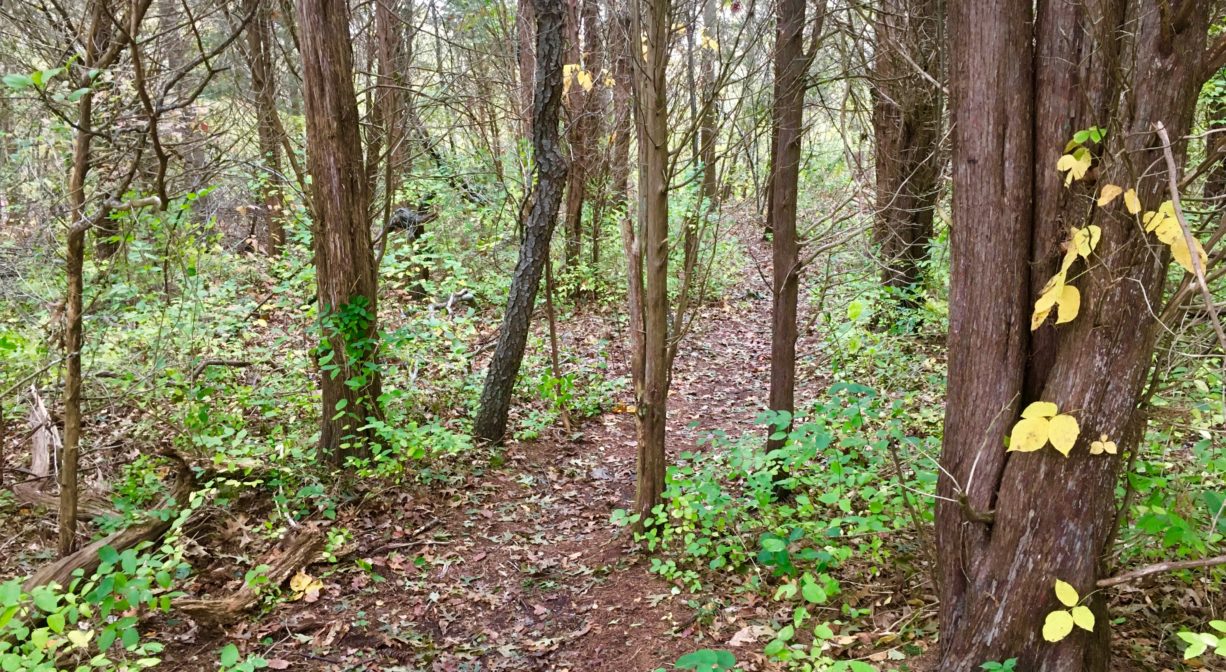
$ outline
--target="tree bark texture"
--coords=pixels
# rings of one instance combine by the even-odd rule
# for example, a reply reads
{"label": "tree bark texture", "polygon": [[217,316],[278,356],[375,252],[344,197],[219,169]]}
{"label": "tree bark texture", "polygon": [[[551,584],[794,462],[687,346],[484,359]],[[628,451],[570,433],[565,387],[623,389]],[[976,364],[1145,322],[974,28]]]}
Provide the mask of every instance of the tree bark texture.
{"label": "tree bark texture", "polygon": [[[771,162],[768,225],[772,238],[772,311],[771,376],[768,407],[776,411],[794,413],[795,355],[800,264],[796,220],[801,146],[804,127],[803,112],[809,59],[803,47],[807,0],[778,0],[774,71],[775,75],[772,131],[774,152]],[[783,441],[768,440],[768,448],[781,446]]]}
{"label": "tree bark texture", "polygon": [[265,167],[261,188],[263,205],[261,215],[267,232],[266,247],[267,254],[272,257],[279,257],[285,240],[282,193],[283,185],[282,168],[280,155],[281,141],[277,105],[275,61],[272,12],[269,3],[259,0],[244,0],[244,13],[254,15],[247,28],[247,47],[246,52],[255,101],[257,141],[261,161]]}
{"label": "tree bark texture", "polygon": [[[670,48],[672,9],[670,0],[630,0],[632,29],[630,39],[631,58],[637,61],[632,77],[639,160],[639,243],[642,248],[645,276],[640,310],[643,317],[643,366],[637,406],[638,438],[636,489],[634,512],[646,518],[661,499],[665,479],[668,373],[668,215],[669,159],[667,109],[667,67]],[[638,54],[639,35],[645,37],[645,48]]]}
{"label": "tree bark texture", "polygon": [[875,60],[872,82],[875,144],[876,202],[874,236],[879,247],[883,286],[905,291],[903,305],[915,306],[914,294],[921,279],[921,262],[925,259],[933,231],[933,216],[939,194],[939,181],[943,159],[941,152],[943,96],[938,83],[943,80],[941,69],[941,0],[882,0],[874,24],[876,37]]}
{"label": "tree bark texture", "polygon": [[537,72],[532,119],[533,144],[536,178],[518,260],[512,281],[507,307],[496,348],[487,375],[474,425],[474,435],[487,442],[501,442],[505,435],[513,390],[527,342],[530,320],[558,213],[566,180],[567,164],[560,145],[559,124],[562,93],[563,19],[562,0],[536,0],[534,10],[537,24],[536,47]]}
{"label": "tree bark texture", "polygon": [[[310,194],[314,224],[318,298],[324,340],[332,357],[321,376],[322,417],[320,451],[339,467],[349,453],[361,454],[373,435],[360,429],[369,417],[379,417],[380,374],[374,362],[377,351],[377,293],[368,215],[371,190],[364,170],[357,104],[354,91],[353,60],[347,3],[324,0],[298,0],[297,11],[302,58],[309,172],[312,178]],[[338,323],[342,315],[358,318],[346,327]]]}
{"label": "tree bark texture", "polygon": [[[1143,435],[1144,417],[1137,407],[1158,330],[1150,306],[1160,303],[1169,254],[1122,207],[1096,208],[1091,202],[1103,183],[1135,186],[1131,177],[1161,163],[1161,147],[1151,126],[1162,121],[1176,139],[1189,131],[1199,83],[1196,78],[1206,39],[1206,7],[1194,0],[1159,5],[1123,0],[1040,1],[1033,17],[1030,3],[950,2],[953,206],[948,395],[937,518],[941,587],[941,669],[970,670],[989,660],[1019,659],[1019,668],[1061,672],[1109,670],[1109,624],[1104,593],[1093,593],[1088,602],[1098,618],[1093,633],[1078,629],[1056,645],[1041,640],[1045,615],[1060,606],[1052,589],[1058,578],[1088,596],[1105,573],[1106,544],[1113,531],[1119,456],[1089,455],[1088,444],[1102,433],[1114,438],[1125,455]],[[1056,268],[1071,226],[1100,225],[1102,238],[1089,263],[1077,262],[1070,273],[1082,293],[1080,314],[1071,324],[1042,326],[1032,337],[1028,320],[1039,290]],[[1023,407],[1036,400],[1050,401],[1079,420],[1080,436],[1068,459],[1051,449],[1007,453],[1002,443]],[[1103,173],[1065,188],[1054,166],[1073,132],[1094,125],[1107,129],[1105,142],[1092,147]],[[1166,175],[1150,172],[1135,188],[1145,209],[1155,209],[1166,197]],[[990,522],[979,522],[970,512],[994,512]],[[1182,163],[1185,146],[1177,141],[1176,155]]]}

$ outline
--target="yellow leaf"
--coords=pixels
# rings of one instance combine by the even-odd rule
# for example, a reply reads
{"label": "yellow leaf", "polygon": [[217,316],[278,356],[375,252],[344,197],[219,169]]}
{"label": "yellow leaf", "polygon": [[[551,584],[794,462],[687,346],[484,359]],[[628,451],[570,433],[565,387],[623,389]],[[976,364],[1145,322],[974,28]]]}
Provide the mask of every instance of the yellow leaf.
{"label": "yellow leaf", "polygon": [[1129,213],[1135,215],[1141,211],[1141,205],[1134,188],[1129,188],[1124,195],[1124,202]]}
{"label": "yellow leaf", "polygon": [[1049,642],[1058,642],[1065,638],[1073,629],[1074,623],[1073,618],[1070,612],[1062,610],[1057,610],[1048,614],[1042,630],[1042,634],[1045,640]]}
{"label": "yellow leaf", "polygon": [[1122,187],[1112,184],[1106,184],[1102,189],[1096,204],[1100,207],[1106,206],[1116,199],[1123,191]]}
{"label": "yellow leaf", "polygon": [[1078,289],[1074,286],[1066,284],[1057,303],[1058,309],[1056,324],[1061,324],[1070,322],[1076,318],[1079,312],[1080,304],[1080,294]]}
{"label": "yellow leaf", "polygon": [[1087,631],[1093,631],[1095,623],[1095,618],[1093,613],[1087,606],[1076,606],[1070,611],[1073,622],[1079,627]]}
{"label": "yellow leaf", "polygon": [[1080,597],[1077,591],[1069,583],[1056,579],[1054,586],[1054,590],[1059,601],[1067,607],[1072,607],[1078,604]]}
{"label": "yellow leaf", "polygon": [[1013,428],[1010,438],[1009,451],[1032,452],[1040,449],[1048,442],[1050,420],[1040,417],[1033,418],[1022,418]]}
{"label": "yellow leaf", "polygon": [[323,583],[308,574],[304,572],[300,571],[292,577],[290,581],[290,587],[293,592],[298,593],[303,593],[320,590]]}
{"label": "yellow leaf", "polygon": [[1174,219],[1176,216],[1174,205],[1171,200],[1165,200],[1159,207],[1159,212],[1166,216],[1168,218]]}
{"label": "yellow leaf", "polygon": [[1090,449],[1091,455],[1107,454],[1116,455],[1118,450],[1117,444],[1109,439],[1106,434],[1102,434],[1097,441],[1092,442]]}
{"label": "yellow leaf", "polygon": [[[1186,241],[1182,236],[1182,231],[1180,237],[1168,244],[1170,244],[1174,260],[1181,266],[1190,273],[1195,273],[1190,252]],[[1207,255],[1203,247],[1199,241],[1194,240],[1198,255],[1200,267],[1203,272],[1207,267],[1208,260]]]}
{"label": "yellow leaf", "polygon": [[1061,414],[1050,419],[1049,438],[1054,448],[1067,457],[1075,443],[1079,433],[1079,427],[1075,418],[1071,415]]}
{"label": "yellow leaf", "polygon": [[584,90],[590,92],[594,85],[592,76],[587,70],[579,70],[576,74],[576,79]]}
{"label": "yellow leaf", "polygon": [[1172,246],[1178,243],[1183,243],[1186,249],[1186,244],[1183,240],[1183,234],[1177,220],[1172,218],[1166,218],[1158,225],[1154,231],[1155,236],[1162,242],[1168,245]]}
{"label": "yellow leaf", "polygon": [[1091,162],[1091,158],[1088,152],[1083,150],[1079,150],[1073,154],[1066,154],[1060,157],[1057,164],[1057,169],[1062,172],[1067,171],[1065,182],[1066,186],[1070,185],[1072,181],[1082,179],[1090,167]]}
{"label": "yellow leaf", "polygon": [[1058,408],[1055,403],[1043,401],[1036,401],[1028,405],[1023,411],[1021,415],[1022,418],[1050,418],[1058,414]]}
{"label": "yellow leaf", "polygon": [[84,648],[90,641],[94,634],[94,630],[74,630],[67,631],[66,636],[71,643],[73,648],[78,649]]}
{"label": "yellow leaf", "polygon": [[1064,287],[1062,283],[1057,285],[1046,287],[1044,291],[1036,302],[1034,307],[1035,311],[1049,311],[1059,300]]}
{"label": "yellow leaf", "polygon": [[1064,257],[1059,275],[1061,276],[1061,284],[1065,281],[1066,274],[1078,257],[1078,253],[1075,246],[1070,246]]}
{"label": "yellow leaf", "polygon": [[1163,222],[1165,218],[1161,213],[1154,211],[1146,211],[1142,217],[1142,222],[1146,231],[1147,232],[1151,232]]}
{"label": "yellow leaf", "polygon": [[1036,308],[1032,314],[1031,327],[1031,331],[1035,331],[1044,324],[1051,312],[1051,308],[1050,307],[1044,310],[1040,310]]}
{"label": "yellow leaf", "polygon": [[1091,252],[1095,250],[1101,238],[1102,229],[1096,225],[1088,225],[1087,229],[1089,233],[1089,247]]}

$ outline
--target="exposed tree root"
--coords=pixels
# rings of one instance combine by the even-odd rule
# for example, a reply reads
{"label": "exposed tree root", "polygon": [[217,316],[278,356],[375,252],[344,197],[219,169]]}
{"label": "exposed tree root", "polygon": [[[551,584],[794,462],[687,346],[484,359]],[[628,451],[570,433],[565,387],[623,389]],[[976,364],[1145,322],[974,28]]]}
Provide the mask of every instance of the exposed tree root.
{"label": "exposed tree root", "polygon": [[[260,559],[256,566],[265,565],[269,568],[264,574],[270,586],[280,585],[302,568],[317,559],[324,547],[325,537],[319,528],[300,528]],[[223,624],[237,620],[258,601],[260,597],[258,587],[244,581],[241,587],[227,598],[181,599],[174,602],[175,610],[190,615],[198,620],[218,624]]]}
{"label": "exposed tree root", "polygon": [[[36,587],[54,582],[64,586],[69,584],[75,571],[82,570],[87,577],[100,566],[99,550],[108,545],[120,553],[145,541],[154,541],[160,538],[170,529],[176,515],[165,516],[152,516],[144,522],[133,525],[98,540],[39,569],[24,584],[24,591],[29,592]],[[174,490],[159,505],[158,509],[172,508],[177,512],[187,501],[195,487],[195,480],[188,464],[178,454],[171,452],[163,455],[177,464]]]}

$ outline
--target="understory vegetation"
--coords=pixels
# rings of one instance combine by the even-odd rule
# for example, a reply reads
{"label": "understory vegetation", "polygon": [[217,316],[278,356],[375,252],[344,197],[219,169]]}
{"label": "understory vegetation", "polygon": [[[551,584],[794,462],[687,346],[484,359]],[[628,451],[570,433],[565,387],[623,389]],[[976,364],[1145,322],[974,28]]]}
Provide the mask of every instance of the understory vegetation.
{"label": "understory vegetation", "polygon": [[[1036,10],[913,0],[401,2],[72,0],[0,7],[0,523],[0,671],[223,670],[925,671],[1184,670],[1226,667],[1226,338],[1217,319],[1226,291],[1220,240],[1226,228],[1226,19],[1220,2],[1171,1],[1182,37],[1166,35],[1139,2],[1072,10],[1065,27],[1110,55],[1110,65],[1064,93],[1059,124],[1037,110],[1048,62],[1073,60],[1046,40]],[[1140,64],[1151,41],[1188,39],[1196,32],[1195,75],[1175,56],[1169,117],[1135,120],[1138,99],[1167,99]],[[1003,82],[967,74],[981,55],[1002,71],[1025,66],[1025,111],[1009,108]],[[1026,127],[1023,156],[1003,134],[1011,123]],[[974,621],[1002,599],[998,627]],[[998,50],[989,28],[1026,48]],[[1122,28],[1106,39],[1091,27],[1111,19]],[[947,44],[946,26],[976,48]]]}

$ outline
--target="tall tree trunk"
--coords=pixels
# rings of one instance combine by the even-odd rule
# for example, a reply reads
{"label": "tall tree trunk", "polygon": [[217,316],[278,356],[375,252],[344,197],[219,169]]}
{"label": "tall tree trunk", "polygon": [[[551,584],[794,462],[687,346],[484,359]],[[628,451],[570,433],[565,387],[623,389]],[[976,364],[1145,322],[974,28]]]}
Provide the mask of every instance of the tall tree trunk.
{"label": "tall tree trunk", "polygon": [[244,13],[255,14],[247,28],[247,57],[255,100],[257,143],[265,170],[261,184],[263,206],[261,214],[267,233],[266,249],[269,256],[276,257],[280,255],[285,239],[282,190],[284,185],[280,154],[281,142],[277,105],[276,74],[273,66],[275,54],[273,50],[273,22],[270,4],[261,0],[244,0]]}
{"label": "tall tree trunk", "polygon": [[380,417],[381,377],[375,362],[378,345],[376,276],[373,261],[368,214],[371,188],[365,177],[360,136],[347,3],[324,0],[298,0],[297,11],[303,69],[308,156],[315,235],[318,300],[327,361],[321,375],[322,417],[320,452],[339,466],[348,454],[362,454],[375,436],[362,428],[368,417]]}
{"label": "tall tree trunk", "polygon": [[[796,224],[799,168],[804,127],[803,113],[809,58],[803,47],[807,0],[778,0],[774,72],[773,134],[768,225],[772,237],[773,301],[772,312],[771,377],[768,408],[790,414],[794,413],[795,355],[800,264]],[[770,439],[767,448],[779,447],[783,441]],[[821,28],[819,24],[815,29],[819,35]]]}
{"label": "tall tree trunk", "polygon": [[874,24],[876,37],[875,60],[872,82],[873,93],[877,203],[873,232],[881,255],[883,285],[903,292],[902,305],[914,307],[922,266],[933,231],[933,217],[939,192],[943,99],[939,84],[941,80],[941,0],[882,0]]}
{"label": "tall tree trunk", "polygon": [[[637,62],[632,75],[639,161],[639,239],[644,256],[645,278],[640,308],[643,324],[643,363],[640,387],[637,391],[638,452],[634,512],[645,520],[661,499],[665,480],[668,373],[668,217],[669,157],[667,113],[667,69],[670,46],[672,11],[671,0],[630,0],[632,29],[629,50]],[[642,55],[637,53],[640,36],[646,37]]]}
{"label": "tall tree trunk", "polygon": [[533,43],[536,23],[533,6],[533,0],[518,0],[515,26],[517,38],[516,48],[519,80],[518,93],[519,97],[518,104],[522,137],[531,139],[534,95],[534,81],[536,66],[536,57]]}
{"label": "tall tree trunk", "polygon": [[530,200],[532,205],[525,223],[518,261],[511,285],[506,312],[480,400],[480,407],[474,422],[474,435],[482,440],[495,443],[504,440],[512,394],[527,341],[531,315],[554,229],[566,179],[567,165],[559,144],[559,121],[562,93],[563,17],[562,0],[535,0],[537,72],[533,110],[533,153],[537,177]]}
{"label": "tall tree trunk", "polygon": [[[1188,0],[1157,6],[1120,0],[1085,3],[1041,2],[1032,21],[1030,3],[988,3],[959,0],[950,3],[951,89],[954,117],[952,262],[948,393],[937,518],[940,565],[942,670],[972,669],[985,661],[1018,657],[1020,669],[1099,672],[1109,669],[1109,625],[1104,592],[1095,592],[1115,520],[1114,494],[1120,465],[1119,456],[1089,454],[1088,444],[1102,433],[1114,438],[1126,454],[1144,434],[1144,414],[1137,406],[1158,329],[1149,303],[1161,295],[1169,254],[1120,207],[1087,211],[1085,205],[1106,182],[1128,186],[1144,167],[1163,163],[1152,125],[1161,121],[1177,139],[1190,129],[1207,26],[1205,3]],[[1102,238],[1089,264],[1073,266],[1082,298],[1079,318],[1058,327],[1042,326],[1031,338],[1027,326],[1034,302],[1073,226],[1100,225]],[[1079,420],[1080,436],[1067,459],[1051,449],[1006,453],[1001,443],[1023,407],[1036,400],[1050,401]],[[1054,165],[1072,133],[1095,124],[1110,130],[1095,154],[1103,163],[1097,184],[1088,179],[1065,190]],[[1052,590],[1056,580],[1069,582],[1087,599],[1097,618],[1093,633],[1077,629],[1057,645],[1041,641],[1046,613],[1060,607]],[[1151,175],[1135,185],[1142,204],[1150,210],[1167,198],[1165,175]],[[1180,141],[1174,149],[1180,163],[1185,149]],[[1117,82],[1129,82],[1128,92],[1116,91]]]}
{"label": "tall tree trunk", "polygon": [[[585,107],[588,94],[573,75],[566,89],[564,106],[567,112],[567,136],[570,152],[564,215],[565,239],[565,261],[569,268],[578,263],[582,247],[582,210],[585,203],[589,141],[585,119]],[[580,33],[580,1],[590,5],[593,0],[565,0],[565,18],[566,64],[583,68],[583,52]]]}

